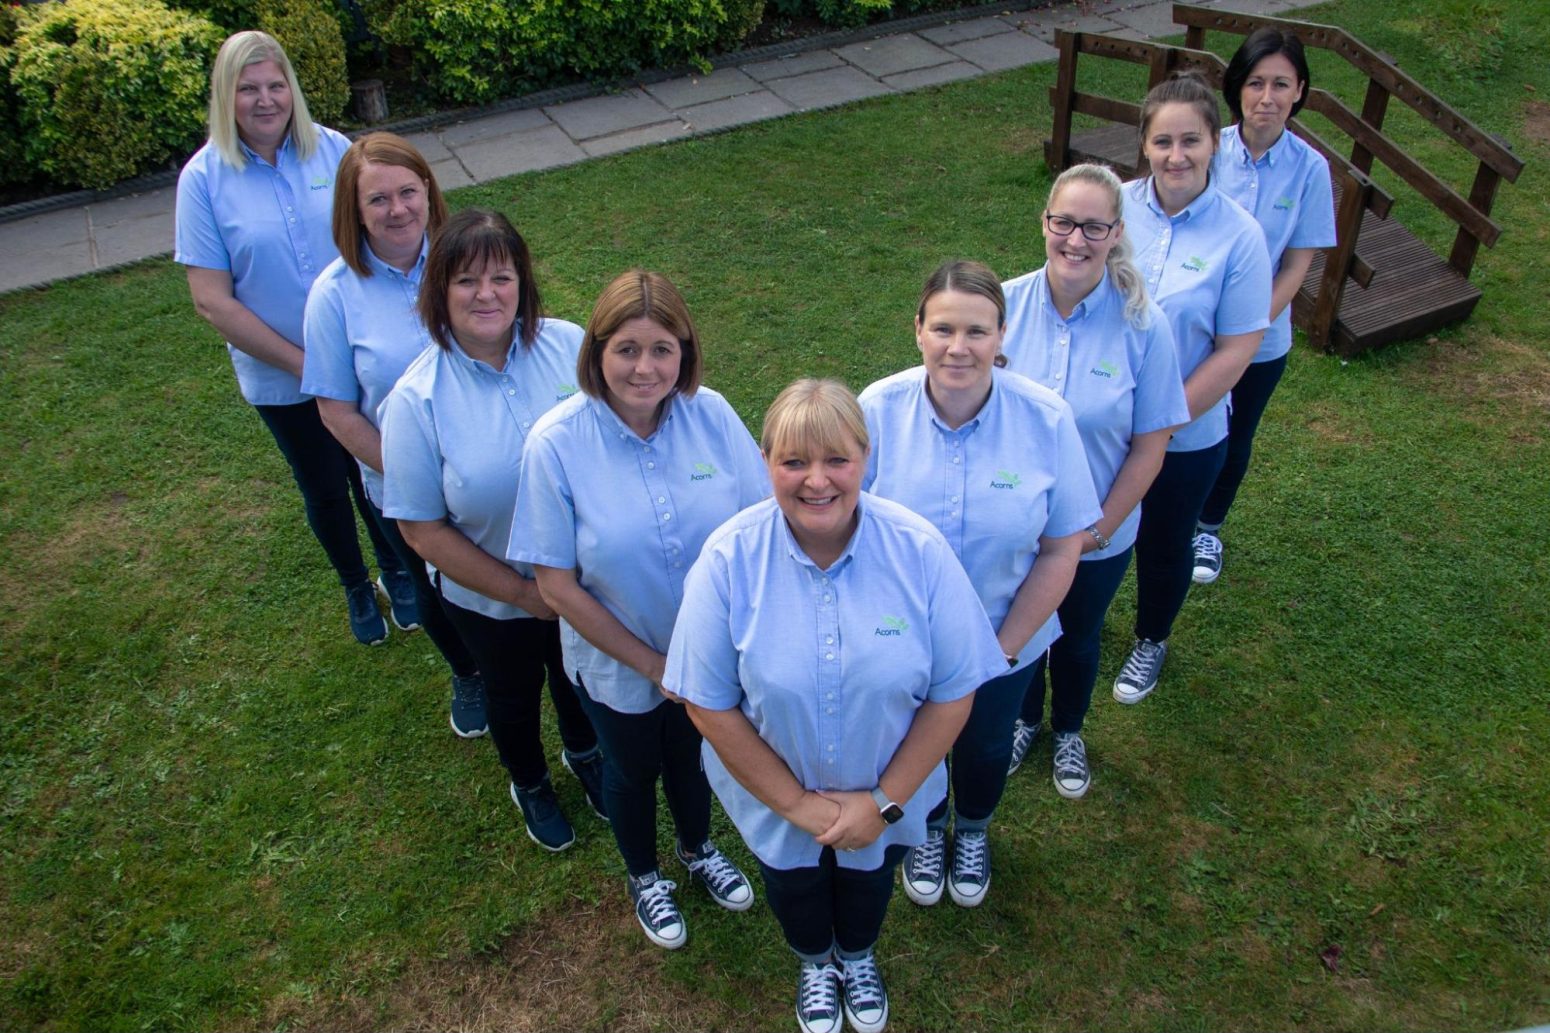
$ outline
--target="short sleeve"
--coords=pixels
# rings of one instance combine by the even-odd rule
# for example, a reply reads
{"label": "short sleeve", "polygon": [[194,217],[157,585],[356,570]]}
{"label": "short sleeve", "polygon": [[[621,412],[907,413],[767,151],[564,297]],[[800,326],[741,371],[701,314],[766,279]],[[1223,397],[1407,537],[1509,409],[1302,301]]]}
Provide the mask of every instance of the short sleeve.
{"label": "short sleeve", "polygon": [[683,601],[679,611],[667,655],[663,687],[692,704],[712,710],[728,710],[738,706],[744,694],[737,676],[739,657],[730,630],[730,583],[729,558],[718,550],[706,549],[692,567],[685,582]]}
{"label": "short sleeve", "polygon": [[395,519],[425,521],[438,520],[448,516],[442,481],[441,451],[428,400],[419,398],[415,392],[395,389],[384,402],[380,410],[384,480],[383,512],[385,516]]}
{"label": "short sleeve", "polygon": [[563,462],[550,435],[529,436],[524,449],[522,467],[507,558],[514,562],[523,562],[560,569],[573,569],[577,566],[576,523],[574,500]]}
{"label": "short sleeve", "polygon": [[1008,667],[987,615],[966,572],[945,542],[939,540],[928,546],[927,569],[934,574],[929,606],[931,657],[931,671],[927,701],[939,703],[951,702],[968,695],[985,682],[1008,671]]}
{"label": "short sleeve", "polygon": [[1143,336],[1140,362],[1135,373],[1135,387],[1131,434],[1139,435],[1187,424],[1190,419],[1171,325],[1160,309],[1151,306],[1151,321]]}
{"label": "short sleeve", "polygon": [[1102,515],[1084,448],[1074,414],[1069,406],[1063,406],[1057,428],[1057,467],[1044,534],[1051,537],[1062,537],[1081,531],[1096,522]]}
{"label": "short sleeve", "polygon": [[738,480],[739,508],[746,508],[768,497],[772,492],[768,469],[762,454],[747,428],[730,404],[723,400],[726,431],[739,472]]}
{"label": "short sleeve", "polygon": [[175,261],[185,265],[227,271],[231,268],[229,252],[221,235],[214,215],[207,174],[198,155],[182,170],[178,180],[175,211]]}
{"label": "short sleeve", "polygon": [[[1228,257],[1229,266],[1223,283],[1216,313],[1214,335],[1225,336],[1244,334],[1266,329],[1269,324],[1272,280],[1268,252],[1263,232],[1245,213],[1242,227],[1231,247]],[[1224,197],[1221,203],[1232,204]]]}
{"label": "short sleeve", "polygon": [[313,396],[355,403],[360,401],[360,387],[354,367],[342,299],[335,280],[325,274],[316,281],[309,293],[304,314],[304,353],[301,392]]}
{"label": "short sleeve", "polygon": [[1321,156],[1315,154],[1305,179],[1299,205],[1299,217],[1287,246],[1303,248],[1324,248],[1334,246],[1337,242],[1331,180],[1327,163]]}

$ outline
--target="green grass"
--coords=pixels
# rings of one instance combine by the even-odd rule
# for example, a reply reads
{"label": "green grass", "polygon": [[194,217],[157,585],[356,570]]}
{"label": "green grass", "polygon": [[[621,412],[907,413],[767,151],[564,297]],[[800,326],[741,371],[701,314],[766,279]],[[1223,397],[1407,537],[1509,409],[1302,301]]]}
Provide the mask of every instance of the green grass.
{"label": "green grass", "polygon": [[[1531,104],[1550,96],[1547,25],[1520,4],[1491,5],[1492,40],[1472,40],[1468,5],[1438,0],[1391,21],[1380,5],[1346,0],[1303,15],[1346,26],[1511,143],[1529,167],[1498,199],[1503,241],[1476,266],[1485,297],[1468,324],[1347,363],[1298,348],[1262,431],[1256,466],[1232,520],[1224,579],[1190,599],[1161,689],[1141,708],[1113,706],[1102,682],[1087,726],[1096,784],[1080,804],[1054,795],[1044,744],[1012,783],[994,829],[996,888],[977,912],[894,903],[881,946],[898,1028],[1508,1028],[1550,1021],[1550,774],[1550,560],[1546,560],[1550,400],[1550,145],[1523,135]],[[557,782],[583,838],[569,854],[541,857],[521,833],[488,742],[456,742],[445,727],[445,674],[422,635],[367,652],[349,641],[341,605],[271,441],[236,393],[223,348],[192,312],[180,269],[156,262],[0,299],[0,679],[0,1027],[48,1029],[498,1027],[789,1029],[794,967],[766,907],[734,917],[689,894],[690,947],[671,954],[650,948],[632,924],[613,844],[565,775]],[[753,427],[778,388],[799,374],[841,375],[856,388],[915,360],[909,323],[919,282],[942,257],[978,257],[1009,276],[1037,266],[1050,66],[770,123],[459,192],[455,203],[501,206],[530,237],[551,311],[581,321],[601,284],[630,263],[662,268],[685,288],[707,344],[707,382],[727,394]],[[1466,188],[1472,170],[1396,113],[1395,132]],[[1127,586],[1105,632],[1106,672],[1118,665],[1133,609]],[[1444,247],[1450,234],[1403,195],[1397,213]],[[723,820],[720,843],[749,859]]]}

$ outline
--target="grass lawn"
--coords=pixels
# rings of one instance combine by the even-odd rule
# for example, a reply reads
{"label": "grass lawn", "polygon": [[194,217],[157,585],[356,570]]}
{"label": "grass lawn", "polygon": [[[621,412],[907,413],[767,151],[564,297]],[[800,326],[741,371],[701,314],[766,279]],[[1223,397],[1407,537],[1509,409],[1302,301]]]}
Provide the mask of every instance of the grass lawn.
{"label": "grass lawn", "polygon": [[[1114,706],[1101,679],[1087,729],[1096,783],[1082,802],[1060,800],[1049,783],[1047,741],[1013,781],[992,831],[996,884],[983,908],[918,910],[898,894],[880,946],[898,1028],[1500,1029],[1550,1022],[1550,535],[1550,177],[1550,23],[1533,4],[1341,0],[1302,15],[1348,27],[1513,146],[1529,165],[1495,208],[1506,233],[1476,266],[1486,296],[1467,325],[1348,362],[1296,348],[1228,533],[1225,576],[1189,600],[1159,692],[1139,708]],[[159,261],[0,299],[0,679],[0,1027],[49,1029],[464,1028],[790,1029],[795,967],[765,906],[738,917],[683,893],[692,940],[674,954],[648,946],[626,906],[621,862],[569,775],[555,776],[582,838],[566,855],[543,855],[525,839],[489,741],[458,742],[446,728],[446,674],[422,634],[367,651],[350,641],[341,602],[273,442],[237,394],[224,349],[193,312],[180,268]],[[980,257],[1008,277],[1042,263],[1036,216],[1050,178],[1041,161],[1051,65],[756,126],[458,192],[453,203],[500,206],[529,235],[551,312],[582,322],[600,285],[630,263],[660,268],[685,288],[707,344],[707,383],[727,394],[753,427],[778,388],[801,374],[839,375],[856,388],[917,360],[909,325],[920,281],[942,257]],[[1472,171],[1395,105],[1394,130],[1466,191]],[[1104,634],[1109,678],[1127,648],[1134,593],[1125,587]],[[1442,244],[1449,233],[1404,191],[1395,214]],[[1357,87],[1321,63],[1314,74],[1359,106]],[[720,845],[751,860],[718,809]]]}

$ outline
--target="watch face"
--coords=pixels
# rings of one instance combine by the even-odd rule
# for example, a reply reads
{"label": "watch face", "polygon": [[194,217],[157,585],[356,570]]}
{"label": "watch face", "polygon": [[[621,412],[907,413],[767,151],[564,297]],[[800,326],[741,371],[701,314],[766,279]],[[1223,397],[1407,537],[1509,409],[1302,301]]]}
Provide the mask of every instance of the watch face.
{"label": "watch face", "polygon": [[887,806],[881,809],[880,813],[885,822],[890,824],[895,823],[903,817],[903,809],[896,803],[890,802]]}

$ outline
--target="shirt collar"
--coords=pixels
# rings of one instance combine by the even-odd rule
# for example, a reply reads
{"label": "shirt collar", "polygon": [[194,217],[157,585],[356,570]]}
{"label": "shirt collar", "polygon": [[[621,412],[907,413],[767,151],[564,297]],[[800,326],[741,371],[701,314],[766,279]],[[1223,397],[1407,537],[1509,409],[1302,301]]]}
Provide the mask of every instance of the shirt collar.
{"label": "shirt collar", "polygon": [[1253,166],[1262,163],[1274,168],[1285,155],[1286,150],[1291,146],[1287,139],[1291,134],[1290,128],[1284,128],[1280,136],[1257,162],[1252,156],[1243,138],[1240,124],[1237,128],[1237,148],[1241,151],[1240,162],[1245,166]]}
{"label": "shirt collar", "polygon": [[1170,217],[1162,208],[1156,197],[1153,178],[1149,175],[1144,182],[1144,200],[1149,209],[1161,219],[1175,223],[1199,217],[1215,202],[1218,191],[1214,182],[1208,175],[1208,181],[1204,190],[1188,205],[1177,214]]}
{"label": "shirt collar", "polygon": [[[278,168],[284,163],[283,159],[292,149],[292,135],[288,132],[282,140],[276,152],[276,159],[272,167]],[[258,162],[269,166],[268,161],[246,144],[239,134],[237,141],[243,152],[250,162]]]}
{"label": "shirt collar", "polygon": [[402,272],[376,255],[363,231],[361,244],[367,266],[374,272],[384,272],[390,275],[407,279],[417,285],[421,279],[428,253],[428,235],[422,239],[422,245],[416,262],[407,273]]}
{"label": "shirt collar", "polygon": [[649,437],[642,439],[632,430],[612,408],[605,398],[589,398],[588,403],[597,418],[605,428],[627,439],[649,443],[655,440],[674,417],[679,396],[675,389],[665,401],[662,414],[656,429]]}
{"label": "shirt collar", "polygon": [[831,577],[838,575],[851,561],[866,522],[865,516],[869,495],[865,490],[859,493],[856,509],[856,528],[839,556],[828,568],[820,568],[805,552],[797,541],[778,503],[774,503],[775,516],[787,548],[788,555],[800,565]]}
{"label": "shirt collar", "polygon": [[1074,307],[1070,318],[1062,318],[1054,305],[1047,272],[1040,278],[1039,303],[1046,308],[1054,319],[1068,325],[1078,322],[1096,311],[1107,294],[1105,288],[1109,279],[1109,271],[1106,264],[1096,286]]}
{"label": "shirt collar", "polygon": [[520,321],[513,324],[512,341],[508,347],[503,368],[498,370],[482,360],[471,357],[457,341],[455,337],[451,338],[449,352],[466,367],[480,372],[486,375],[501,376],[511,369],[514,356],[521,347]]}

